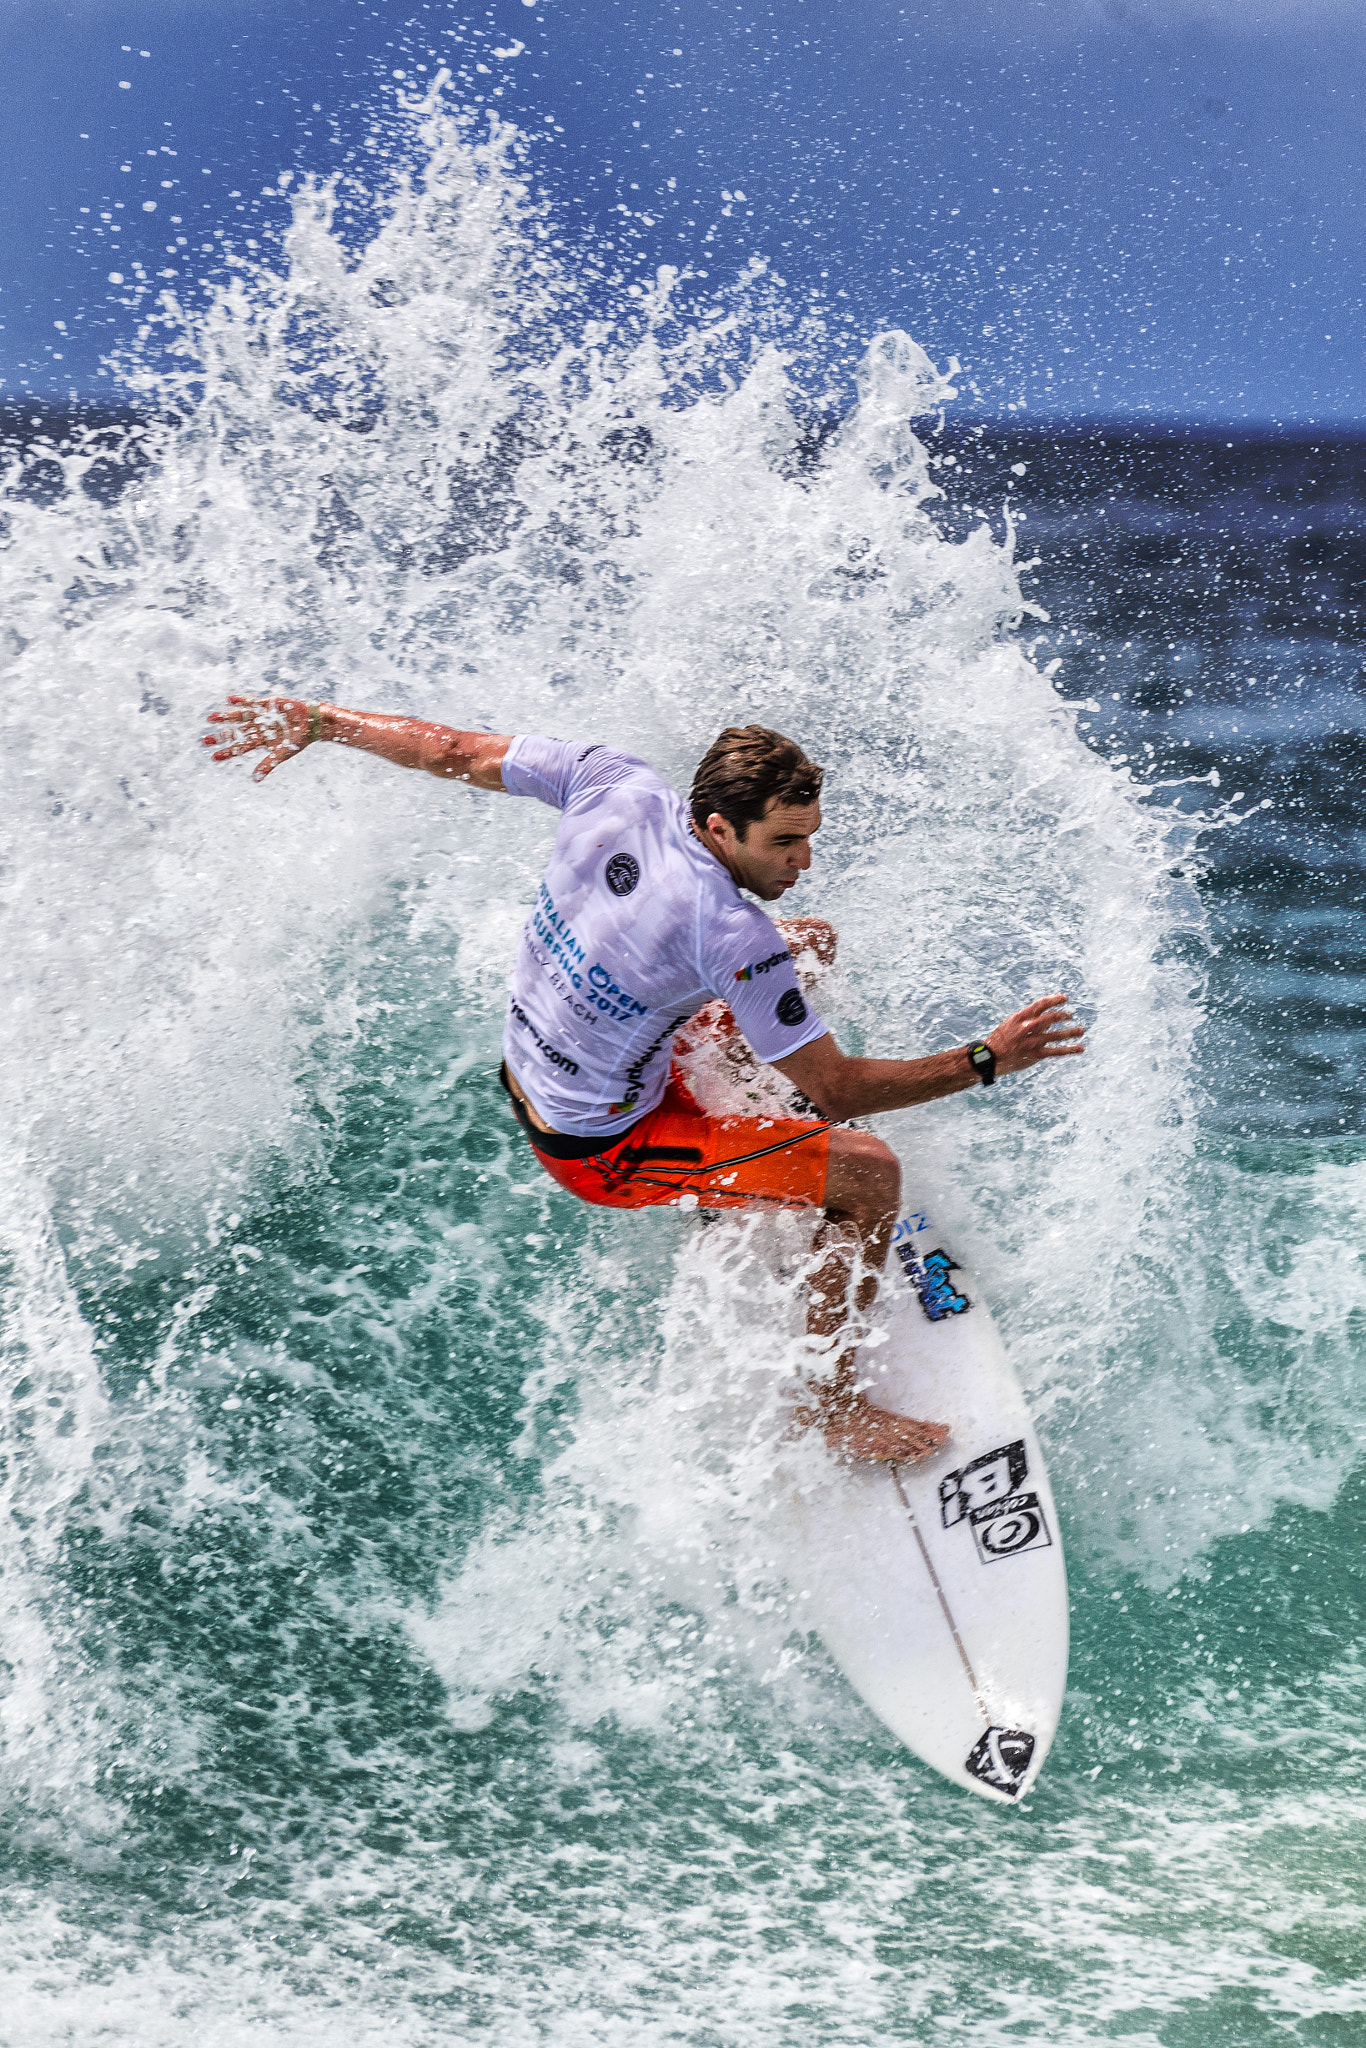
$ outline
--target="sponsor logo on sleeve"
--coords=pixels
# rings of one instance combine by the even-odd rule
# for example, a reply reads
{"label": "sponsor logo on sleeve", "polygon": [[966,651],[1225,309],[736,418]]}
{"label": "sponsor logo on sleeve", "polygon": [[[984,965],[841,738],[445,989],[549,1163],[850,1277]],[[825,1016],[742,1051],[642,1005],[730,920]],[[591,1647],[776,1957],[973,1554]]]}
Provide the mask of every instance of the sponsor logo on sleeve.
{"label": "sponsor logo on sleeve", "polygon": [[734,976],[735,982],[749,982],[784,964],[790,964],[793,955],[785,948],[780,951],[759,962],[747,965],[736,971]]}
{"label": "sponsor logo on sleeve", "polygon": [[779,998],[775,1006],[775,1014],[779,1022],[788,1027],[796,1027],[806,1020],[808,1013],[805,1001],[797,989],[789,987]]}
{"label": "sponsor logo on sleeve", "polygon": [[1035,1738],[1029,1732],[992,1726],[981,1737],[965,1760],[965,1769],[972,1777],[1013,1798],[1017,1796],[1027,1775],[1035,1747]]}
{"label": "sponsor logo on sleeve", "polygon": [[617,852],[609,858],[604,871],[605,879],[610,890],[618,897],[624,897],[635,889],[640,879],[640,866],[634,857],[625,852]]}
{"label": "sponsor logo on sleeve", "polygon": [[942,1480],[939,1489],[943,1526],[947,1529],[966,1521],[971,1527],[980,1561],[985,1564],[1051,1546],[1051,1537],[1042,1505],[1034,1492],[1021,1491],[1029,1467],[1024,1440],[1019,1440],[982,1454]]}

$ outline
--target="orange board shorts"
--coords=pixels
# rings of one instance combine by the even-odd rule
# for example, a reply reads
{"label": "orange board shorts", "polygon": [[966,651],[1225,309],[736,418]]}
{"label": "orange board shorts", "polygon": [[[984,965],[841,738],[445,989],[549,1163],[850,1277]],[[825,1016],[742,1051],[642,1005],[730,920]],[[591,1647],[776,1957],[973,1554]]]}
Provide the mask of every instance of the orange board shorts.
{"label": "orange board shorts", "polygon": [[697,1104],[675,1060],[662,1102],[604,1149],[579,1158],[554,1157],[542,1149],[547,1137],[532,1124],[514,1095],[509,1097],[541,1165],[562,1187],[589,1203],[620,1209],[682,1204],[713,1209],[769,1204],[781,1206],[822,1206],[825,1194],[831,1126],[825,1121],[710,1115]]}

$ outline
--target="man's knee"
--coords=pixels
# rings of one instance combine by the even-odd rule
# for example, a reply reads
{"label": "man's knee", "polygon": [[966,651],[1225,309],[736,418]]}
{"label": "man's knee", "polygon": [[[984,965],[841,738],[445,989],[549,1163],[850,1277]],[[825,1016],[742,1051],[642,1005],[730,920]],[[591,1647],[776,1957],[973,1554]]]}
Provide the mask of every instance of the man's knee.
{"label": "man's knee", "polygon": [[872,1134],[855,1132],[849,1135],[861,1141],[859,1153],[862,1173],[866,1176],[874,1204],[880,1212],[895,1210],[899,1203],[901,1188],[901,1168],[897,1156],[885,1142]]}
{"label": "man's knee", "polygon": [[832,1135],[826,1197],[827,1207],[872,1223],[896,1212],[900,1199],[901,1171],[897,1156],[885,1142],[871,1133],[842,1130]]}

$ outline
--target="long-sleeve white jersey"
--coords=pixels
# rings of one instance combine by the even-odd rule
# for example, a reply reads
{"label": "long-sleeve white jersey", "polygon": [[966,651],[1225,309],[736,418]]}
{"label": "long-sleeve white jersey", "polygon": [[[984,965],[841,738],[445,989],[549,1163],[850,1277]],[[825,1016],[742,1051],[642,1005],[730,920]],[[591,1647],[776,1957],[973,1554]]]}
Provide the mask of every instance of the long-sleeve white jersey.
{"label": "long-sleeve white jersey", "polygon": [[551,858],[524,930],[511,980],[504,1049],[508,1067],[548,1126],[570,1137],[617,1136],[657,1105],[667,1086],[672,1038],[691,1015],[712,997],[724,997],[759,1060],[773,1063],[823,1035],[826,1028],[801,995],[789,950],[769,916],[742,896],[729,872],[695,839],[684,800],[643,760],[602,746],[582,746],[539,737],[515,737],[501,765],[504,788],[554,806],[562,813]]}

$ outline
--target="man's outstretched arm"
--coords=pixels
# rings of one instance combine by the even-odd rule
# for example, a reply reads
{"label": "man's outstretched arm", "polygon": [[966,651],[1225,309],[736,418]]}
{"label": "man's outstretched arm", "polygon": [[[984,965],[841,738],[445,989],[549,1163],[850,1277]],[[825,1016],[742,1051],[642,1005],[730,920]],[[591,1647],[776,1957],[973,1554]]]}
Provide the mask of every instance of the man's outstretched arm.
{"label": "man's outstretched arm", "polygon": [[[868,1059],[844,1055],[829,1033],[774,1064],[828,1119],[839,1121],[920,1104],[978,1085],[979,1079],[963,1048],[912,1060]],[[1084,1050],[1084,1028],[1074,1023],[1065,995],[1056,994],[1030,1004],[994,1029],[984,1041],[996,1055],[996,1075],[1020,1072],[1044,1060],[1080,1055]]]}
{"label": "man's outstretched arm", "polygon": [[512,736],[462,731],[423,720],[352,710],[280,696],[258,699],[232,695],[227,700],[229,710],[209,712],[207,722],[229,730],[206,734],[202,744],[214,749],[213,759],[224,762],[259,750],[264,755],[253,771],[257,782],[312,743],[328,742],[369,753],[395,764],[500,792],[504,787],[500,768]]}

